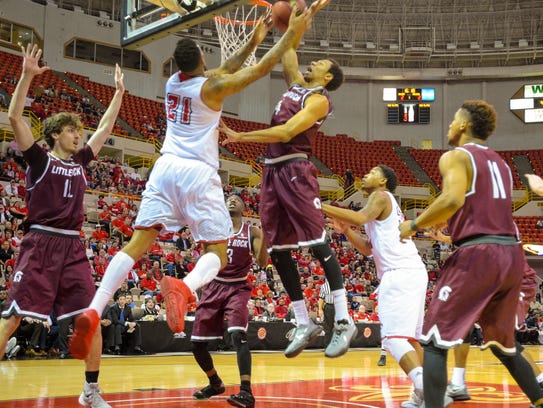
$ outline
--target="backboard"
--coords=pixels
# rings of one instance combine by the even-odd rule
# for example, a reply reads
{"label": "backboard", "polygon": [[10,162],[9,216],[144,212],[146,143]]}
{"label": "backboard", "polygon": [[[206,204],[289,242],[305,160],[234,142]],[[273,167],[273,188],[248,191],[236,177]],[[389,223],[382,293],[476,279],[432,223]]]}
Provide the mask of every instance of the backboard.
{"label": "backboard", "polygon": [[121,34],[120,45],[129,49],[136,49],[146,44],[192,26],[197,25],[242,4],[247,3],[251,0],[121,0]]}

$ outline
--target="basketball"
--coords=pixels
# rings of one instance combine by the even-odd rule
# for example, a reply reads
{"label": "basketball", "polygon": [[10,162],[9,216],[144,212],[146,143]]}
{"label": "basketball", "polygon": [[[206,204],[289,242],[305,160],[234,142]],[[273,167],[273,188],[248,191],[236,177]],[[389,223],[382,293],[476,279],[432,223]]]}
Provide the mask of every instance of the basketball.
{"label": "basketball", "polygon": [[[277,0],[272,6],[272,19],[274,26],[283,32],[287,30],[291,12],[292,8],[289,1],[283,0]],[[300,9],[304,11],[307,7],[304,0],[296,0]]]}

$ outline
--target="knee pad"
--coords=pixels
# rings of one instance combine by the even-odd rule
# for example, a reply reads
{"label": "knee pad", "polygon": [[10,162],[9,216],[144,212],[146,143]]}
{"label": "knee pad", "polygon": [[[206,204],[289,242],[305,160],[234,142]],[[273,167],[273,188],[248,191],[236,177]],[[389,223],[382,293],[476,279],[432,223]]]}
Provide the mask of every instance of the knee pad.
{"label": "knee pad", "polygon": [[230,333],[232,343],[236,350],[243,344],[247,344],[247,333],[244,331],[238,330],[236,330]]}
{"label": "knee pad", "polygon": [[407,353],[411,351],[416,351],[406,338],[389,338],[387,337],[382,340],[382,347],[390,353],[398,363],[403,356]]}

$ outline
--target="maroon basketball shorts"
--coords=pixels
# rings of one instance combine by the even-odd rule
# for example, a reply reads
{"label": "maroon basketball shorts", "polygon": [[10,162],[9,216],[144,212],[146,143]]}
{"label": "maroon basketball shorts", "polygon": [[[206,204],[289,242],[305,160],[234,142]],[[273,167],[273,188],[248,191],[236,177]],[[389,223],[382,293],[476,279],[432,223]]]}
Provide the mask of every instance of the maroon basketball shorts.
{"label": "maroon basketball shorts", "polygon": [[465,337],[476,322],[480,324],[484,333],[485,347],[491,344],[497,345],[505,352],[514,353],[515,342],[514,333],[516,316],[523,273],[523,256],[521,247],[517,245],[479,244],[459,247],[447,260],[442,270],[442,274],[434,290],[433,296],[425,317],[421,342],[426,343],[433,341],[435,345],[444,348],[449,348],[462,343]]}
{"label": "maroon basketball shorts", "polygon": [[261,194],[260,210],[262,227],[268,246],[277,249],[296,248],[300,246],[309,246],[324,243],[326,239],[324,214],[322,213],[316,167],[309,161],[304,159],[284,162],[271,165],[266,165],[263,172]]}
{"label": "maroon basketball shorts", "polygon": [[238,330],[247,331],[249,312],[247,305],[251,295],[252,286],[246,281],[239,283],[224,283],[213,279],[204,289],[196,310],[194,323],[191,337],[191,341],[207,341],[215,339],[220,339],[223,337],[225,320],[229,331]]}
{"label": "maroon basketball shorts", "polygon": [[1,315],[6,317],[12,314],[35,317],[43,320],[47,319],[54,309],[58,319],[65,318],[79,313],[88,307],[95,293],[95,286],[84,246],[79,236],[69,236],[32,230],[25,235],[21,245],[20,254],[15,264],[13,282],[8,294],[8,306]]}

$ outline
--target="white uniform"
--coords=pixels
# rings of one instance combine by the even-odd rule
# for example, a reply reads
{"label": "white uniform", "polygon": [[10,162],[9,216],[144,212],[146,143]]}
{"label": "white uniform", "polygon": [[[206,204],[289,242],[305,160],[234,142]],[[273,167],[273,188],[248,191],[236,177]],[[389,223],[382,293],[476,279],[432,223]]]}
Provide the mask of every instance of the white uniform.
{"label": "white uniform", "polygon": [[224,241],[231,235],[232,223],[224,201],[222,184],[217,172],[219,166],[218,149],[218,128],[221,112],[209,108],[200,97],[202,87],[207,78],[203,77],[189,78],[177,72],[166,83],[166,106],[167,128],[166,137],[161,151],[162,155],[155,163],[144,191],[142,201],[135,223],[135,227],[156,227],[175,232],[187,224],[195,240],[210,243]]}
{"label": "white uniform", "polygon": [[372,246],[372,252],[380,281],[378,298],[379,304],[379,317],[382,325],[381,332],[381,337],[397,337],[419,339],[421,334],[424,314],[424,306],[428,280],[426,268],[419,255],[416,247],[411,239],[401,243],[398,225],[406,219],[391,192],[386,192],[392,204],[391,214],[384,220],[375,220],[365,224],[365,229]]}

